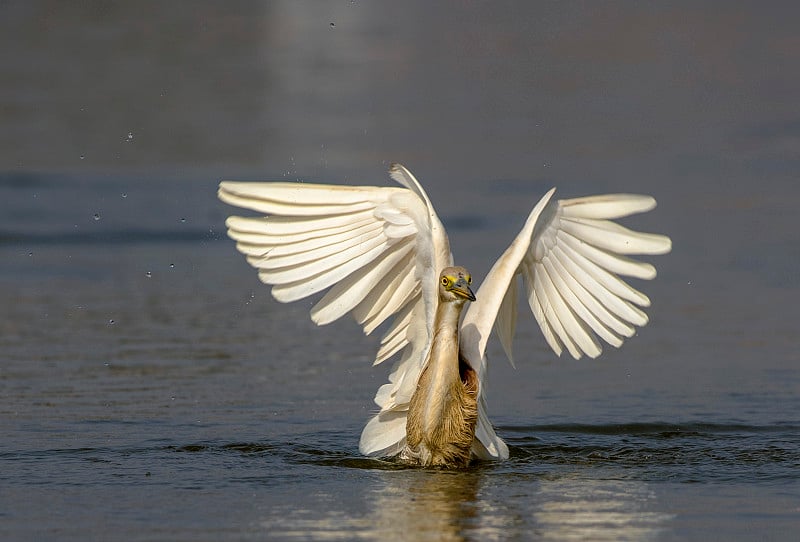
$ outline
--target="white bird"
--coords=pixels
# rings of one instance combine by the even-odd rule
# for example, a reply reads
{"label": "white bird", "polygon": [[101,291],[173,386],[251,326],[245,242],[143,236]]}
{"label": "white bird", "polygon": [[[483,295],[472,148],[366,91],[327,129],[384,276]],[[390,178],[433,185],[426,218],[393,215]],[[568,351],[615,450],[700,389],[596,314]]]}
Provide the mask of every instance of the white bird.
{"label": "white bird", "polygon": [[[350,313],[368,335],[391,317],[395,317],[383,335],[374,363],[378,364],[398,354],[387,383],[379,388],[374,400],[380,409],[361,434],[360,451],[367,456],[398,457],[406,463],[452,467],[465,466],[473,459],[508,459],[508,448],[488,419],[485,396],[486,344],[493,328],[510,361],[517,314],[518,275],[525,286],[528,303],[550,347],[559,355],[565,349],[576,359],[585,354],[593,358],[602,352],[600,339],[617,348],[649,319],[639,307],[649,307],[650,299],[624,282],[619,275],[651,280],[657,273],[652,265],[631,259],[630,254],[666,254],[672,247],[667,236],[632,231],[611,220],[651,210],[657,203],[650,196],[618,194],[552,201],[554,187],[536,204],[519,234],[490,270],[476,294],[471,293],[471,276],[463,267],[453,267],[447,234],[422,186],[404,166],[392,164],[389,176],[404,187],[345,186],[278,182],[220,182],[218,197],[226,203],[268,215],[264,217],[229,217],[226,222],[229,235],[279,302],[292,302],[329,289],[311,310],[311,320],[322,326]],[[462,309],[469,300],[471,304],[461,319]]]}

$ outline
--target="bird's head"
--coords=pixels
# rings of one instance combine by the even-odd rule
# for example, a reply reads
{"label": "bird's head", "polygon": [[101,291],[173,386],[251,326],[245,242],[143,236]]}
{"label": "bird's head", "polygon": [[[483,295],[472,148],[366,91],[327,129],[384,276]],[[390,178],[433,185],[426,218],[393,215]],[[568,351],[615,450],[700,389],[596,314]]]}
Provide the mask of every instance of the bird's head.
{"label": "bird's head", "polygon": [[456,301],[462,303],[468,300],[475,302],[476,298],[470,287],[471,281],[471,275],[464,267],[457,266],[444,268],[439,277],[439,298],[443,301]]}

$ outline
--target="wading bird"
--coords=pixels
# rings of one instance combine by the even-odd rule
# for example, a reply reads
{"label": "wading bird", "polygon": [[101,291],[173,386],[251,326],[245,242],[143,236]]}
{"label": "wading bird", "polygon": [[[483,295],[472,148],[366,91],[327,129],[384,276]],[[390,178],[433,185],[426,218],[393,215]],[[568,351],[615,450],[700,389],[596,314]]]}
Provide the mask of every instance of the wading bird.
{"label": "wading bird", "polygon": [[276,182],[221,182],[218,195],[224,202],[268,215],[263,217],[229,217],[226,222],[229,235],[279,302],[292,302],[330,288],[311,310],[312,321],[323,326],[350,312],[368,335],[391,316],[395,318],[382,337],[375,365],[399,353],[386,384],[380,387],[374,399],[380,410],[367,424],[360,439],[360,452],[374,456],[397,456],[406,463],[450,467],[466,466],[473,459],[508,459],[508,448],[488,420],[485,395],[486,343],[493,328],[510,360],[517,315],[518,275],[525,286],[528,303],[550,347],[560,356],[564,348],[576,359],[585,354],[593,358],[603,351],[599,339],[618,347],[649,319],[639,307],[649,306],[649,299],[620,279],[619,275],[651,280],[657,273],[652,265],[631,259],[628,254],[665,254],[672,248],[669,237],[632,231],[611,220],[654,209],[656,201],[650,196],[619,194],[552,201],[553,188],[534,207],[519,234],[490,270],[475,294],[470,273],[462,267],[454,267],[446,233],[424,189],[405,167],[393,163],[389,176],[402,187],[345,186]]}

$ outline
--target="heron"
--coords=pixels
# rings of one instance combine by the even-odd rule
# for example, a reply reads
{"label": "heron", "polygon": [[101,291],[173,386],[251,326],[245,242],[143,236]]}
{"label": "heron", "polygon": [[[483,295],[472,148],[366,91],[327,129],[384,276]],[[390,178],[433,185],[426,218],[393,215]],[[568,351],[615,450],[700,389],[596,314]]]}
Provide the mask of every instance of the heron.
{"label": "heron", "polygon": [[349,186],[292,182],[220,182],[218,196],[224,203],[254,211],[262,216],[230,216],[226,221],[228,233],[278,302],[289,303],[326,291],[309,312],[316,325],[328,324],[350,313],[368,335],[388,320],[373,365],[396,358],[387,381],[373,397],[378,409],[360,434],[359,450],[363,455],[390,458],[414,465],[453,468],[465,467],[475,460],[507,460],[509,449],[488,418],[486,396],[487,342],[493,331],[513,365],[512,343],[516,327],[520,286],[548,345],[559,357],[565,349],[574,358],[600,356],[603,342],[618,348],[649,320],[643,308],[650,306],[649,298],[620,278],[654,279],[657,271],[652,264],[635,259],[630,255],[659,255],[671,251],[671,240],[665,235],[632,231],[613,220],[654,209],[656,200],[646,195],[614,194],[555,200],[552,187],[533,208],[519,233],[491,268],[474,293],[470,271],[454,264],[446,231],[424,189],[408,169],[397,163],[390,165],[389,176],[400,186]]}

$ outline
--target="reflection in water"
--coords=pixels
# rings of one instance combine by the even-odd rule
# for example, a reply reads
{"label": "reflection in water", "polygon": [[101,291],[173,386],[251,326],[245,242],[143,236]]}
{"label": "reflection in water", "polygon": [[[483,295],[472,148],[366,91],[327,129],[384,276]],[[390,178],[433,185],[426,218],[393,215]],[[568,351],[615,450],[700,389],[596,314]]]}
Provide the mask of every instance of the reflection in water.
{"label": "reflection in water", "polygon": [[387,472],[385,487],[377,491],[373,509],[370,515],[371,534],[384,540],[431,540],[456,541],[465,539],[465,533],[480,526],[481,521],[477,496],[481,475],[474,472],[409,471]]}
{"label": "reflection in water", "polygon": [[539,500],[534,516],[543,539],[558,540],[651,540],[663,531],[672,516],[652,510],[655,500],[654,492],[643,482],[603,480],[580,480],[560,479],[541,484],[538,494]]}
{"label": "reflection in water", "polygon": [[309,500],[310,507],[273,509],[261,523],[271,535],[286,538],[326,540],[337,539],[378,539],[386,541],[415,540],[459,541],[464,540],[506,540],[511,538],[553,540],[652,540],[665,530],[672,516],[655,510],[657,502],[654,492],[644,482],[563,478],[547,480],[514,473],[504,474],[481,471],[455,472],[420,470],[390,470],[380,472],[380,483],[364,496],[364,515],[353,515],[353,511],[362,508],[342,503],[339,496],[317,494],[319,507]]}
{"label": "reflection in water", "polygon": [[[320,492],[307,499],[308,507],[297,508],[296,503],[291,506],[270,509],[270,516],[260,521],[266,532],[275,537],[322,540],[353,539],[379,539],[385,541],[418,540],[458,541],[469,538],[467,532],[482,529],[477,497],[480,475],[473,472],[452,472],[408,469],[396,471],[383,471],[380,482],[373,490],[364,494],[366,509],[363,515],[347,515],[349,511],[360,508],[343,504],[340,496],[328,495]],[[490,539],[498,537],[500,532],[496,532]]]}

